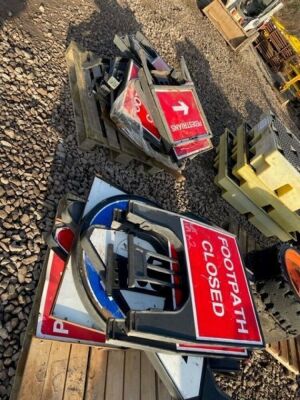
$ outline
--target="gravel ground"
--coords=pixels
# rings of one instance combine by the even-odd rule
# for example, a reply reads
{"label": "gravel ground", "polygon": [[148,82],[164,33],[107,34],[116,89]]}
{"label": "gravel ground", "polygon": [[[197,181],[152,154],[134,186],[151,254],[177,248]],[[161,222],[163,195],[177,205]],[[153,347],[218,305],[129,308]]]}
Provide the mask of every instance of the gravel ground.
{"label": "gravel ground", "polygon": [[[146,0],[49,0],[43,4],[38,1],[0,0],[0,105],[0,155],[1,159],[0,190],[0,376],[0,399],[8,399],[20,351],[20,345],[27,323],[46,248],[44,238],[51,227],[58,199],[69,190],[78,195],[86,195],[94,175],[97,174],[123,187],[126,191],[154,199],[167,209],[196,212],[209,218],[219,225],[231,215],[241,221],[240,216],[222,200],[219,192],[213,183],[214,173],[212,167],[213,151],[193,160],[186,170],[186,183],[177,183],[168,175],[162,173],[154,177],[147,176],[138,164],[133,163],[127,167],[111,162],[106,151],[100,148],[86,155],[76,148],[74,123],[64,55],[65,49],[70,40],[75,39],[90,49],[102,54],[116,54],[112,41],[115,33],[124,33],[142,30],[170,64],[177,64],[181,54],[185,56],[198,90],[199,96],[216,139],[226,126],[233,129],[245,118],[254,123],[261,113],[271,108],[292,127],[292,123],[262,76],[257,71],[255,60],[249,52],[238,55],[233,54],[207,19],[197,11],[194,0],[161,0],[157,2]],[[297,395],[297,384],[280,365],[264,352],[257,352],[236,379],[218,378],[222,387],[236,399],[300,399]],[[254,229],[243,220],[246,229],[255,234],[259,240],[266,243]]]}

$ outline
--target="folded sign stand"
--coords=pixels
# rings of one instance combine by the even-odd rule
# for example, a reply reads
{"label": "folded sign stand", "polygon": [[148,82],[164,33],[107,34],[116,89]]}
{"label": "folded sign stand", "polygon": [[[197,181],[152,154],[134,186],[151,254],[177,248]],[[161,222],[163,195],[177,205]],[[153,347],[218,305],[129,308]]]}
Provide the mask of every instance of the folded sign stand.
{"label": "folded sign stand", "polygon": [[245,273],[234,236],[222,230],[206,224],[198,219],[193,219],[165,211],[144,199],[126,194],[119,189],[96,177],[83,210],[81,219],[74,216],[74,221],[65,222],[73,213],[65,213],[69,217],[62,220],[58,219],[53,231],[48,261],[47,274],[41,303],[37,332],[38,337],[84,343],[92,345],[132,347],[147,351],[148,356],[172,395],[180,399],[227,399],[216,387],[206,357],[222,356],[241,359],[248,356],[247,348],[263,346],[263,342]]}

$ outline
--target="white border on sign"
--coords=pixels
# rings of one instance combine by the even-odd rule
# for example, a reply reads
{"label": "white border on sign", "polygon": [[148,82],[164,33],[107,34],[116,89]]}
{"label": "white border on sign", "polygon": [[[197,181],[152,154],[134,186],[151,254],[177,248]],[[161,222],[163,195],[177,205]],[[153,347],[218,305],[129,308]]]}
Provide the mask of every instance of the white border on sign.
{"label": "white border on sign", "polygon": [[[204,353],[224,355],[226,355],[247,356],[248,352],[246,348],[240,348],[236,351],[229,351],[230,347],[228,345],[228,350],[208,349],[204,348],[199,345],[199,348],[192,347],[186,346],[183,347],[178,344],[176,346],[178,350],[182,351],[183,352],[186,350],[195,353],[199,352],[197,353],[201,354]],[[205,345],[206,344],[202,345],[205,346]]]}
{"label": "white border on sign", "polygon": [[84,218],[99,202],[104,200],[110,197],[113,197],[118,195],[122,195],[126,194],[125,192],[118,188],[112,185],[107,182],[96,176],[93,181],[90,192],[87,199],[83,214]]}
{"label": "white border on sign", "polygon": [[[174,143],[183,143],[192,141],[199,140],[206,138],[211,138],[212,136],[210,128],[207,120],[199,100],[198,96],[194,87],[181,87],[183,88],[177,86],[173,87],[161,88],[155,86],[154,92],[153,92],[155,96],[155,100],[160,107],[162,111],[160,115],[169,132],[168,132],[172,139]],[[204,126],[207,132],[202,134],[197,134],[196,136],[192,136],[186,139],[182,139],[178,141],[175,141],[172,135],[171,129],[166,118],[165,113],[162,109],[160,101],[156,93],[160,92],[162,93],[179,92],[181,93],[186,92],[192,92],[197,108],[199,114],[202,120]]]}
{"label": "white border on sign", "polygon": [[221,337],[217,338],[205,336],[200,336],[198,328],[197,311],[195,303],[195,298],[194,291],[192,283],[192,278],[190,262],[188,255],[186,238],[184,234],[184,230],[183,223],[185,221],[212,231],[219,232],[228,237],[233,238],[237,236],[221,229],[216,228],[205,224],[200,222],[185,218],[180,218],[181,225],[184,242],[186,257],[187,264],[188,268],[189,281],[191,282],[190,288],[194,319],[196,338],[199,340],[214,341],[218,341],[226,343],[236,343],[258,345],[262,345],[264,344],[262,336],[261,331],[251,293],[250,293],[248,281],[246,276],[243,262],[241,258],[239,249],[236,240],[234,241],[240,262],[242,267],[242,271],[247,284],[246,283],[248,293],[251,303],[255,318],[256,324],[260,339],[260,341],[241,340],[227,339]]}
{"label": "white border on sign", "polygon": [[[197,398],[199,395],[203,378],[204,357],[198,356],[187,356],[185,361],[185,356],[180,356],[158,352],[156,355],[160,361],[161,365],[165,372],[167,378],[172,381],[178,391],[183,399]],[[155,361],[153,365],[155,369]],[[161,372],[159,369],[157,372]],[[150,362],[152,359],[150,357]]]}
{"label": "white border on sign", "polygon": [[[96,341],[92,340],[78,338],[73,336],[58,336],[54,333],[43,333],[42,330],[44,318],[44,314],[45,304],[47,299],[52,269],[53,258],[56,253],[51,249],[49,249],[47,263],[46,273],[43,291],[42,293],[40,305],[36,330],[36,335],[38,338],[56,340],[72,343],[79,343],[87,345],[100,346],[105,345],[105,342]],[[58,322],[63,323],[65,322],[72,326],[76,328],[76,325],[71,322],[56,318],[52,315],[46,316],[51,319]],[[85,327],[80,326],[81,329],[85,329]],[[87,328],[87,330],[91,331],[91,329]],[[94,332],[99,332],[98,330]]]}
{"label": "white border on sign", "polygon": [[40,302],[38,318],[36,332],[38,335],[49,338],[61,338],[56,336],[48,335],[43,334],[41,329],[42,327],[43,317],[45,304],[46,300],[46,296],[48,291],[49,282],[51,269],[49,266],[53,265],[52,264],[53,257],[54,253],[53,251],[49,249],[48,254],[47,267],[46,269],[45,282],[41,298],[41,302]]}

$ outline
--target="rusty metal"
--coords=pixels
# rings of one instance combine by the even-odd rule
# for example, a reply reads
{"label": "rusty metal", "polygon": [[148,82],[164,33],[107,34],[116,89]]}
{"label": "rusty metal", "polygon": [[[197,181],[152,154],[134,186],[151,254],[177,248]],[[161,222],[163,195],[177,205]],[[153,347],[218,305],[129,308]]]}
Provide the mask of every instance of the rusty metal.
{"label": "rusty metal", "polygon": [[269,22],[264,26],[263,30],[260,31],[259,36],[255,43],[255,47],[269,67],[275,72],[277,72],[282,69],[284,61],[289,59],[295,54],[291,46],[285,38],[273,23]]}

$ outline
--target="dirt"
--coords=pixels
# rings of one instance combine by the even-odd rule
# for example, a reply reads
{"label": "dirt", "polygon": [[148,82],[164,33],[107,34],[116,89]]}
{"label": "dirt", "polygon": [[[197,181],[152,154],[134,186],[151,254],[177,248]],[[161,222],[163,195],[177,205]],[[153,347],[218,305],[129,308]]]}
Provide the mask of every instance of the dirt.
{"label": "dirt", "polygon": [[[272,109],[297,134],[294,125],[265,79],[260,73],[252,53],[248,51],[238,54],[232,52],[209,21],[200,14],[194,0],[162,0],[158,2],[147,0],[49,0],[44,3],[34,0],[8,2],[0,0],[0,106],[0,158],[1,162],[0,213],[0,244],[2,252],[0,256],[0,399],[8,399],[36,287],[46,248],[44,237],[50,229],[58,200],[67,191],[82,196],[86,195],[94,175],[98,175],[120,186],[126,191],[155,200],[165,208],[176,211],[190,211],[208,218],[219,225],[230,218],[236,219],[263,244],[269,244],[264,238],[221,198],[219,191],[213,182],[215,173],[212,166],[214,155],[212,151],[192,160],[185,171],[186,181],[180,184],[164,172],[154,176],[146,175],[138,162],[125,166],[111,161],[107,151],[99,149],[87,154],[77,149],[75,137],[75,126],[64,54],[67,45],[73,40],[102,55],[113,55],[118,53],[112,42],[114,35],[142,30],[171,65],[176,65],[183,54],[194,80],[200,99],[214,135],[214,144],[218,143],[218,136],[228,127],[233,130],[244,119],[254,124],[262,113]],[[219,378],[220,384],[236,399],[297,399],[297,384],[276,361],[264,353],[256,353],[240,374],[234,379]]]}

